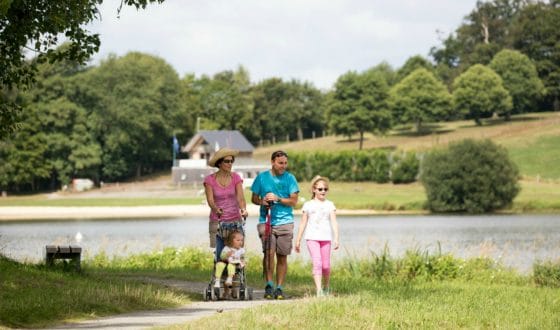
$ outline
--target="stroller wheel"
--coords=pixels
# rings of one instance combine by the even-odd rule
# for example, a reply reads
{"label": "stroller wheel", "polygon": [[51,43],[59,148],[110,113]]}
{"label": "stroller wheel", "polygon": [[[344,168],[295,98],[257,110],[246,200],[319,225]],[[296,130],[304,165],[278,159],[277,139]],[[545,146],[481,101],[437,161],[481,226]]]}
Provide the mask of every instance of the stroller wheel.
{"label": "stroller wheel", "polygon": [[220,296],[220,288],[214,287],[210,289],[211,293],[211,300],[214,301],[218,300]]}
{"label": "stroller wheel", "polygon": [[208,287],[203,290],[203,297],[204,301],[207,301],[211,299],[211,292],[210,287]]}

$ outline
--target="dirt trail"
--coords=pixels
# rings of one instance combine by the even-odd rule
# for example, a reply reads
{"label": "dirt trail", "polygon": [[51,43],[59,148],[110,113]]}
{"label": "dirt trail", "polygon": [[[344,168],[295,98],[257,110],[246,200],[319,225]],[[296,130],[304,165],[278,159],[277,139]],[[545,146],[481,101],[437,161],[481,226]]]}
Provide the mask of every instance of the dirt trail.
{"label": "dirt trail", "polygon": [[[164,326],[183,323],[209,316],[219,313],[258,306],[267,303],[280,303],[289,302],[290,300],[277,301],[273,300],[266,300],[263,298],[264,290],[253,288],[254,299],[249,301],[226,300],[220,301],[195,302],[191,304],[172,309],[145,311],[136,312],[100,318],[74,323],[70,323],[55,327],[49,329],[111,329],[128,330],[147,329],[158,326]],[[165,279],[147,278],[142,278],[143,282],[155,283],[187,292],[192,293],[202,293],[208,283]]]}

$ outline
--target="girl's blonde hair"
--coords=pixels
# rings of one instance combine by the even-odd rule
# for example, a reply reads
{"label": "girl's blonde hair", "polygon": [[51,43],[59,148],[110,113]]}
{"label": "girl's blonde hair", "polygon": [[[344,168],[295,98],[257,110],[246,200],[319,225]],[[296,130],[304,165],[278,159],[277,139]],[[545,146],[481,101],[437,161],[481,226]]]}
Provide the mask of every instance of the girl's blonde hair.
{"label": "girl's blonde hair", "polygon": [[324,183],[327,188],[329,184],[329,180],[327,177],[323,177],[319,175],[316,175],[311,181],[311,189],[310,187],[311,193],[311,198],[312,200],[315,196],[314,190],[318,182],[324,182]]}

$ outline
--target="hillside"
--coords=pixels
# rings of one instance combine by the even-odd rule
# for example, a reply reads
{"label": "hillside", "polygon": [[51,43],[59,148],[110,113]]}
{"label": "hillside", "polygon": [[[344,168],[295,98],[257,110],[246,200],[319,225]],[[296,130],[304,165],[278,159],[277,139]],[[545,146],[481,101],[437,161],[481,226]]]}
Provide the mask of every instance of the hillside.
{"label": "hillside", "polygon": [[[560,179],[560,168],[557,173],[549,164],[560,164],[560,147],[553,148],[560,145],[560,113],[553,112],[536,113],[514,116],[508,123],[501,119],[491,119],[484,121],[482,126],[476,126],[474,121],[458,121],[430,124],[425,126],[430,129],[418,134],[409,127],[401,125],[384,136],[375,136],[371,134],[365,134],[364,149],[383,148],[410,151],[422,151],[437,147],[445,146],[450,142],[468,138],[488,138],[509,149],[512,157],[520,167],[523,176],[536,176]],[[357,134],[352,140],[339,136],[330,136],[257,148],[255,152],[255,158],[263,160],[267,159],[274,150],[282,149],[288,152],[340,151],[345,150],[358,150]],[[523,163],[527,161],[535,164],[527,166]],[[551,170],[551,174],[542,174]],[[536,155],[530,150],[537,151]],[[540,166],[542,170],[534,168]],[[543,148],[547,152],[541,152]]]}

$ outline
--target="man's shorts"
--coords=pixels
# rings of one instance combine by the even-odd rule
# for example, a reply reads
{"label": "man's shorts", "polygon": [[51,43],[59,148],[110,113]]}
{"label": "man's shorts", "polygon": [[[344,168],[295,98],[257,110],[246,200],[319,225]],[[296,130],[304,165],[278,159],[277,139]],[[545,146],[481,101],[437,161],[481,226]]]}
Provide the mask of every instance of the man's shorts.
{"label": "man's shorts", "polygon": [[[291,255],[293,236],[294,224],[294,223],[277,226],[272,226],[271,242],[270,247],[276,254],[281,255]],[[262,243],[263,253],[266,249],[264,233],[265,235],[265,224],[259,223],[257,226],[258,233]]]}
{"label": "man's shorts", "polygon": [[209,221],[209,236],[210,248],[215,248],[216,246],[216,237],[219,225],[219,222],[217,221]]}

